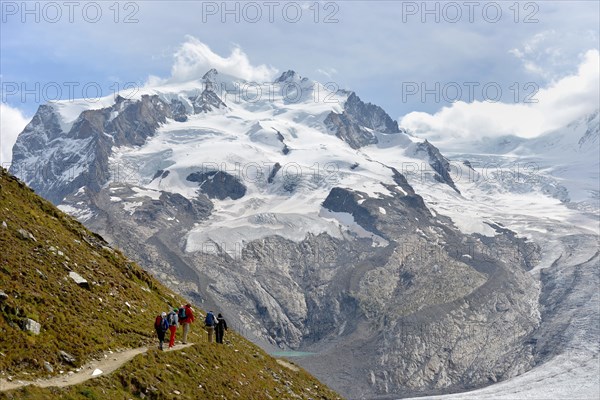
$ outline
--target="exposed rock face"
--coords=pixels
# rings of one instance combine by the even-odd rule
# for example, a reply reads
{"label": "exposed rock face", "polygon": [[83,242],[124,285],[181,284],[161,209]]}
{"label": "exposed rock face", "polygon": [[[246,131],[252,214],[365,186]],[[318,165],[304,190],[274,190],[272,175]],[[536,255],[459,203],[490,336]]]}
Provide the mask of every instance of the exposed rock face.
{"label": "exposed rock face", "polygon": [[226,105],[213,90],[206,89],[199,95],[190,99],[193,105],[194,113],[205,113],[215,110],[213,109],[225,108]]}
{"label": "exposed rock face", "polygon": [[181,101],[173,99],[171,102],[170,107],[172,111],[172,117],[175,121],[180,122],[185,122],[188,120],[187,113],[186,109],[184,105]]}
{"label": "exposed rock face", "polygon": [[202,78],[204,81],[208,90],[213,90],[213,91],[217,88],[214,86],[217,82],[218,72],[216,69],[212,68],[205,74],[204,74]]}
{"label": "exposed rock face", "polygon": [[397,122],[390,117],[381,107],[368,103],[364,103],[353,91],[347,101],[344,108],[345,112],[355,121],[360,125],[378,132],[387,133],[391,134],[400,132]]}
{"label": "exposed rock face", "polygon": [[585,134],[579,139],[578,143],[579,149],[588,148],[586,149],[597,147],[600,139],[600,110],[596,110],[595,112],[587,116],[585,123],[587,127]]}
{"label": "exposed rock face", "polygon": [[[539,325],[540,318],[535,305],[537,297],[534,280],[525,272],[528,254],[514,252],[515,238],[508,235],[492,238],[465,237],[432,216],[426,209],[407,204],[400,195],[381,199],[366,199],[358,193],[334,189],[324,204],[332,210],[351,213],[360,225],[392,241],[389,246],[378,251],[363,249],[352,263],[354,267],[348,271],[346,293],[353,299],[344,303],[356,305],[353,313],[340,312],[336,308],[325,311],[335,321],[329,328],[330,336],[344,337],[343,344],[319,349],[321,353],[318,357],[301,359],[302,364],[323,374],[327,383],[338,386],[349,375],[358,377],[348,395],[352,398],[372,397],[375,392],[384,397],[386,393],[405,394],[442,389],[462,390],[487,382],[502,380],[528,369],[533,365],[533,346],[524,344]],[[323,360],[330,358],[346,366],[339,374],[331,370]],[[334,287],[340,285],[340,275],[338,271]],[[385,207],[385,218],[381,218],[380,207]],[[327,299],[333,297],[327,285]],[[362,314],[361,318],[352,317],[357,311]],[[366,360],[360,366],[354,359]],[[321,297],[319,305],[328,301]],[[423,233],[418,236],[412,235],[416,231]],[[364,199],[360,205],[355,199]]]}
{"label": "exposed rock face", "polygon": [[336,136],[348,143],[352,148],[357,149],[364,146],[377,143],[377,139],[374,134],[373,134],[356,123],[344,113],[340,114],[331,112],[325,120],[325,124],[331,131],[335,132]]}
{"label": "exposed rock face", "polygon": [[415,144],[414,154],[416,155],[423,154],[424,158],[428,160],[430,165],[436,173],[435,177],[439,182],[447,184],[460,194],[460,192],[457,188],[451,176],[452,173],[450,163],[440,152],[438,149],[426,140],[422,143]]}
{"label": "exposed rock face", "polygon": [[[73,207],[82,202],[87,204],[89,211],[97,215],[86,223],[113,243],[117,244],[129,255],[151,272],[167,283],[186,293],[193,292],[190,297],[198,301],[202,300],[196,293],[201,290],[198,274],[192,269],[191,264],[179,250],[181,245],[180,239],[193,224],[203,221],[210,215],[213,205],[207,197],[201,194],[191,200],[175,193],[161,192],[152,197],[141,195],[136,191],[136,187],[125,183],[112,183],[97,193],[82,191],[67,197],[62,204]],[[98,248],[102,248],[104,242],[93,237],[83,239]]]}
{"label": "exposed rock face", "polygon": [[220,91],[218,80],[218,71],[215,69],[210,69],[202,78],[204,85],[202,93],[196,96],[190,97],[189,99],[192,105],[194,114],[207,113],[219,109],[228,107],[221,99],[216,92]]}
{"label": "exposed rock face", "polygon": [[275,177],[281,168],[281,164],[279,163],[275,163],[270,173],[268,179],[267,177],[267,182],[271,184],[272,183],[274,182]]}
{"label": "exposed rock face", "polygon": [[356,149],[368,145],[377,143],[378,141],[373,131],[391,134],[400,132],[396,121],[392,120],[386,112],[378,106],[368,103],[362,102],[358,96],[352,92],[348,98],[344,106],[344,111],[341,115],[333,112],[325,119],[325,125],[337,135],[341,139],[348,143],[351,147]]}
{"label": "exposed rock face", "polygon": [[220,200],[223,200],[229,197],[233,200],[236,200],[244,196],[246,192],[246,187],[235,177],[223,171],[209,171],[207,172],[199,172],[190,174],[186,179],[189,181],[199,183],[200,190],[210,198],[216,198]]}
{"label": "exposed rock face", "polygon": [[[119,96],[112,107],[96,110],[83,111],[67,132],[63,131],[58,119],[57,111],[50,105],[41,105],[36,114],[19,137],[13,149],[13,160],[10,172],[20,177],[39,194],[55,203],[60,203],[65,196],[84,186],[96,192],[108,181],[110,175],[108,159],[113,146],[139,146],[152,136],[160,124],[173,117],[181,119],[181,102],[177,101],[167,104],[156,96],[143,95],[139,101],[127,100]],[[49,152],[49,147],[55,150]]]}
{"label": "exposed rock face", "polygon": [[291,151],[285,142],[285,137],[280,133],[282,132],[276,131],[278,140],[283,144],[282,152],[284,155],[288,155],[290,152]]}
{"label": "exposed rock face", "polygon": [[281,74],[275,81],[276,83],[280,83],[287,82],[293,80],[298,76],[296,72],[292,70],[288,70]]}
{"label": "exposed rock face", "polygon": [[347,189],[339,188],[333,188],[323,203],[323,207],[331,211],[338,212],[344,212],[352,215],[355,221],[366,230],[379,234],[375,226],[375,218],[365,206],[358,204],[359,200],[363,199],[363,195],[355,193]]}

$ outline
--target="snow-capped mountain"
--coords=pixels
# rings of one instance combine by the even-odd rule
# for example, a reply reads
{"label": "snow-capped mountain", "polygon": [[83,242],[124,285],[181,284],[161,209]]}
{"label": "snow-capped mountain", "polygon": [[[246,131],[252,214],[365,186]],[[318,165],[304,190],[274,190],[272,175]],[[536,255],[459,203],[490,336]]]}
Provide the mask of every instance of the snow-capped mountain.
{"label": "snow-capped mountain", "polygon": [[[466,179],[464,174],[481,175],[487,172],[473,159],[458,166],[430,143],[410,136],[378,106],[363,102],[355,92],[335,91],[289,70],[273,82],[258,85],[211,70],[199,81],[145,88],[133,96],[100,99],[94,103],[58,102],[41,106],[14,146],[12,171],[40,193],[120,247],[164,281],[204,305],[224,310],[240,331],[265,346],[316,353],[299,361],[324,381],[350,398],[386,397],[412,393],[455,391],[481,386],[521,374],[545,359],[538,356],[535,335],[543,331],[543,284],[531,271],[554,259],[540,257],[540,245],[526,239],[534,207],[561,212],[565,224],[580,215],[544,191],[547,185],[523,185],[517,180]],[[517,203],[525,212],[514,215],[515,205],[494,206],[498,198]],[[593,132],[585,142],[593,143]]]}
{"label": "snow-capped mountain", "polygon": [[[600,112],[596,111],[576,120],[562,128],[547,132],[537,137],[529,139],[512,137],[503,137],[472,142],[462,150],[448,148],[445,153],[451,161],[452,166],[461,165],[463,160],[469,160],[470,165],[475,165],[485,170],[483,174],[496,173],[497,179],[512,185],[511,191],[525,193],[540,192],[560,200],[568,206],[586,212],[598,213],[599,208],[600,156],[599,130]],[[467,180],[474,178],[469,176]]]}
{"label": "snow-capped mountain", "polygon": [[600,335],[600,299],[598,288],[600,284],[599,219],[599,174],[600,168],[599,115],[597,111],[574,121],[566,126],[531,139],[510,137],[471,143],[461,151],[447,152],[453,170],[460,166],[467,166],[461,173],[452,173],[465,198],[459,201],[452,197],[441,195],[433,185],[423,195],[427,204],[436,203],[439,212],[450,215],[464,231],[472,227],[469,218],[460,219],[460,214],[472,216],[486,216],[540,245],[540,259],[531,273],[540,282],[540,296],[541,326],[532,337],[536,367],[521,375],[479,390],[453,395],[424,397],[434,399],[550,399],[597,398],[600,394],[598,355],[600,351],[598,339]]}

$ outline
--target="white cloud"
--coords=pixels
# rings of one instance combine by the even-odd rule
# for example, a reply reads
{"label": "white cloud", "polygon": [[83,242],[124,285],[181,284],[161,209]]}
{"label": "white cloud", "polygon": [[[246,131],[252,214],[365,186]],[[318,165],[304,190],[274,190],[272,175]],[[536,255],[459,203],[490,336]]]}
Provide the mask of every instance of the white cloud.
{"label": "white cloud", "polygon": [[4,103],[0,103],[0,164],[7,169],[10,164],[12,159],[12,148],[18,136],[29,122],[30,118],[25,117],[18,108],[14,108]]}
{"label": "white cloud", "polygon": [[325,76],[330,79],[339,72],[335,69],[336,68],[331,67],[327,68],[320,68],[315,71]]}
{"label": "white cloud", "polygon": [[[249,81],[258,82],[268,82],[273,80],[278,72],[275,68],[264,65],[253,66],[246,55],[239,46],[235,46],[228,57],[222,57],[211,50],[210,47],[196,38],[188,35],[185,42],[179,47],[174,56],[175,60],[171,70],[171,77],[164,81],[166,83],[182,82],[199,79],[210,69],[214,68],[221,73],[229,75]],[[148,84],[158,83],[157,77],[150,77]]]}
{"label": "white cloud", "polygon": [[562,31],[558,31],[554,29],[548,29],[540,32],[530,37],[526,40],[522,42],[520,47],[512,48],[508,53],[514,56],[522,62],[525,70],[535,76],[538,76],[549,81],[558,79],[566,71],[572,70],[573,66],[573,61],[577,56],[582,48],[588,48],[592,47],[573,46],[574,43],[598,43],[597,35],[593,32],[583,30]]}
{"label": "white cloud", "polygon": [[589,50],[583,56],[576,73],[553,82],[546,87],[539,90],[535,96],[538,102],[513,104],[475,101],[471,103],[459,101],[433,114],[421,112],[412,112],[402,118],[400,124],[421,137],[426,138],[447,149],[458,141],[510,135],[525,137],[535,137],[547,131],[565,126],[574,120],[592,112],[600,107],[600,53],[596,50]]}

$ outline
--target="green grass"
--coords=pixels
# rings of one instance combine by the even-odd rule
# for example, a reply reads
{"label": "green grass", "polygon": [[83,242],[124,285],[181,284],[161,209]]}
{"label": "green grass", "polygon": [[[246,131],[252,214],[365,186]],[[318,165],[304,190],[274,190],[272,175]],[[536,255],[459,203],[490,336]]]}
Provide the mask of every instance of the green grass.
{"label": "green grass", "polygon": [[138,356],[111,375],[97,378],[80,385],[61,389],[57,388],[41,389],[34,386],[7,393],[6,399],[106,399],[139,398],[143,395],[147,399],[322,399],[339,399],[339,396],[321,384],[303,370],[293,371],[281,366],[271,357],[237,335],[229,335],[230,343],[223,345],[201,343],[177,352],[161,352],[153,349],[146,354]]}
{"label": "green grass", "polygon": [[[5,221],[9,228],[0,228],[0,289],[9,295],[8,299],[0,302],[0,336],[11,339],[0,341],[0,377],[7,375],[28,378],[45,375],[42,362],[46,361],[60,368],[59,349],[76,356],[79,365],[94,355],[109,349],[141,346],[153,339],[153,317],[172,304],[179,304],[184,301],[155,282],[152,277],[117,251],[108,248],[101,238],[85,229],[82,225],[39,197],[2,171],[0,181],[0,222]],[[19,329],[26,317],[41,323],[41,335],[34,336]],[[72,269],[90,282],[90,289],[80,287],[67,276]],[[21,238],[18,229],[24,229],[33,234],[37,241]]]}
{"label": "green grass", "polygon": [[[0,227],[0,289],[9,295],[8,299],[0,301],[0,379],[7,378],[29,380],[50,375],[44,368],[44,362],[49,362],[56,371],[69,371],[110,350],[138,347],[155,343],[153,324],[156,315],[172,306],[182,304],[185,300],[170,291],[118,251],[108,248],[103,239],[34,193],[1,168],[0,173],[0,224],[6,221],[7,228]],[[218,398],[265,399],[298,398],[331,399],[340,398],[303,370],[296,372],[283,368],[261,350],[240,336],[230,332],[225,336],[231,343],[219,347],[205,343],[177,352],[160,352],[152,350],[136,358],[114,373],[66,389],[29,387],[0,394],[0,398],[17,399],[122,399],[137,398],[142,393],[147,399],[205,399]],[[42,326],[40,335],[29,334],[20,328],[25,318],[35,319]],[[67,276],[72,269],[91,283],[89,288],[81,288]],[[57,353],[60,349],[78,358],[74,366],[64,364]],[[18,232],[20,228],[32,233],[37,241],[22,238]],[[192,329],[198,333],[200,326],[195,323]],[[182,394],[174,395],[176,389]]]}

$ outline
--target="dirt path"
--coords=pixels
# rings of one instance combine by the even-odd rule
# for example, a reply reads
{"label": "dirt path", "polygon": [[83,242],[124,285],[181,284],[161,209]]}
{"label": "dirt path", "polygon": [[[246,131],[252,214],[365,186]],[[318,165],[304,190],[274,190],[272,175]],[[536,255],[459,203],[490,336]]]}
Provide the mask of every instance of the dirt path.
{"label": "dirt path", "polygon": [[[132,349],[117,353],[105,354],[105,359],[96,361],[92,361],[82,366],[78,372],[60,375],[47,379],[40,379],[33,381],[24,381],[20,380],[12,382],[0,379],[0,392],[16,389],[29,385],[35,385],[41,387],[63,387],[75,385],[97,377],[107,375],[116,370],[139,354],[145,353],[149,350],[146,346],[141,348]],[[177,351],[192,346],[192,343],[176,345],[173,349],[167,351]],[[99,374],[97,370],[101,371]]]}

